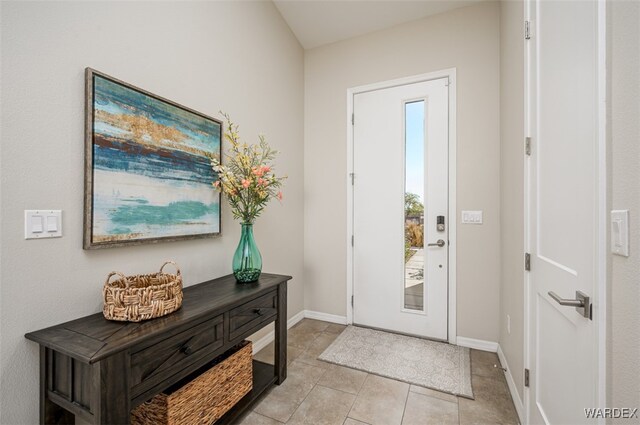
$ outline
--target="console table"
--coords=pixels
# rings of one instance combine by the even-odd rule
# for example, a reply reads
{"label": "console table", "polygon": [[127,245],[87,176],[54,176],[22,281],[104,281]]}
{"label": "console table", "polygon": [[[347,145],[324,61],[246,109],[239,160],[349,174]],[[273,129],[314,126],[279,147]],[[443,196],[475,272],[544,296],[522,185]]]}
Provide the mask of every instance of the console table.
{"label": "console table", "polygon": [[232,275],[190,286],[184,289],[183,305],[181,309],[165,317],[137,323],[107,321],[100,313],[27,334],[27,338],[40,344],[40,422],[44,424],[55,423],[75,423],[75,415],[93,424],[129,424],[131,409],[183,379],[205,368],[215,358],[268,324],[275,321],[275,366],[253,360],[253,389],[238,404],[216,423],[231,423],[271,385],[282,383],[286,378],[287,316],[287,283],[292,277],[263,273],[257,283],[237,284]]}

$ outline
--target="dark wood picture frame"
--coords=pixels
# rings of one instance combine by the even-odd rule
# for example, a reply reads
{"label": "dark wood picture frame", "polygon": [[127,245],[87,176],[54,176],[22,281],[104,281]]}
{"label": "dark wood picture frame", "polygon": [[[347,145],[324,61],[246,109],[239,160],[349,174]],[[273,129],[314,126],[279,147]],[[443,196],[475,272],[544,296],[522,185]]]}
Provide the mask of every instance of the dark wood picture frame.
{"label": "dark wood picture frame", "polygon": [[[221,195],[210,185],[216,178],[209,164],[210,156],[222,157],[223,122],[219,120],[129,84],[91,68],[85,68],[85,138],[84,227],[83,249],[96,249],[221,236],[222,229],[221,209]],[[109,186],[126,178],[126,187],[136,186],[128,181],[137,179],[144,184],[157,182],[159,187],[149,185],[149,190],[121,195],[120,189]],[[163,198],[164,205],[158,206],[144,197],[154,195]],[[111,90],[116,101],[105,102],[105,86]],[[185,193],[195,195],[196,200],[185,200]],[[171,197],[174,189],[179,196],[173,202]],[[152,229],[166,234],[152,236]],[[127,99],[135,100],[130,106],[125,103]],[[96,133],[96,114],[100,131]],[[110,188],[112,196],[103,196]],[[206,152],[209,142],[214,149]],[[111,230],[105,236],[105,230],[109,225]],[[180,235],[181,228],[189,231]],[[206,183],[212,191],[210,197]],[[177,234],[170,234],[172,227]],[[207,205],[202,199],[212,202]],[[96,181],[100,189],[96,190]]]}

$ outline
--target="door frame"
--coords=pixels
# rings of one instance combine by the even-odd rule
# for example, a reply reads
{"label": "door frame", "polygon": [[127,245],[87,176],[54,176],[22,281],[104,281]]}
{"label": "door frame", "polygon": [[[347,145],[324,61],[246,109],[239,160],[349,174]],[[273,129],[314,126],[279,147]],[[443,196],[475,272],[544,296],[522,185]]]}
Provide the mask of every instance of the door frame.
{"label": "door frame", "polygon": [[[608,180],[607,133],[608,129],[607,112],[607,98],[608,94],[607,81],[607,0],[592,0],[597,2],[597,82],[598,110],[596,162],[597,174],[597,189],[598,199],[594,206],[597,215],[596,250],[594,269],[594,277],[596,284],[596,290],[592,297],[593,309],[593,318],[595,342],[593,346],[596,372],[596,398],[597,406],[584,406],[586,407],[607,407],[607,296],[608,284],[607,280],[609,235],[608,224],[609,219],[608,204]],[[524,366],[527,370],[532,368],[530,351],[533,345],[530,329],[531,321],[531,287],[530,274],[524,271],[524,341],[523,345],[524,355]],[[530,73],[530,58],[533,51],[532,42],[525,44],[524,66],[525,76],[525,137],[530,136],[533,123],[531,121],[531,101],[533,84]],[[524,176],[524,252],[530,252],[531,244],[531,236],[530,232],[531,218],[529,213],[531,192],[529,188],[531,164],[530,158],[525,155]],[[531,411],[530,400],[530,387],[524,387],[523,397],[524,411],[524,422],[529,424]],[[531,9],[536,6],[532,0],[525,0],[524,13],[524,21],[531,22]],[[532,37],[535,37],[535,22],[532,22]],[[605,424],[605,418],[599,418],[596,423]]]}
{"label": "door frame", "polygon": [[456,124],[456,67],[428,73],[354,87],[347,89],[347,173],[345,177],[345,184],[347,188],[347,230],[345,240],[347,248],[346,310],[347,314],[347,324],[353,324],[353,307],[351,303],[353,292],[354,278],[352,237],[353,233],[354,188],[351,177],[354,169],[354,140],[352,120],[354,108],[354,95],[361,93],[444,78],[449,78],[449,116],[448,177],[448,214],[449,232],[448,283],[448,308],[447,341],[452,344],[457,343],[456,296],[457,233],[456,228],[457,221],[456,196],[456,155],[457,147]]}

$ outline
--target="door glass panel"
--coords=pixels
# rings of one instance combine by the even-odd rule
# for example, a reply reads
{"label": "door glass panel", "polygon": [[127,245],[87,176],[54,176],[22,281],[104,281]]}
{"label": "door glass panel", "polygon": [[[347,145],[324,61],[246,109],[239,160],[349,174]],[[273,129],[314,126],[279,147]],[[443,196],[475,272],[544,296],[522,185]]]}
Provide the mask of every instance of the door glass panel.
{"label": "door glass panel", "polygon": [[425,101],[416,101],[405,103],[405,213],[404,217],[405,235],[405,250],[404,305],[405,309],[424,311],[424,185],[425,176],[424,169],[424,133]]}

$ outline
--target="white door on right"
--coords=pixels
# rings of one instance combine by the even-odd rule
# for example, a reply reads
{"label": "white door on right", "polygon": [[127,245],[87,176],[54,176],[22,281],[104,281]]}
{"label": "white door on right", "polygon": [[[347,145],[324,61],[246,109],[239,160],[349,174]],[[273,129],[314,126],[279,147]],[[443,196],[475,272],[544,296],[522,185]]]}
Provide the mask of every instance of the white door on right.
{"label": "white door on right", "polygon": [[[527,109],[528,132],[531,137],[531,154],[528,160],[527,188],[528,238],[531,266],[529,277],[529,310],[528,314],[530,387],[528,393],[528,423],[566,424],[594,423],[585,417],[585,408],[597,407],[598,364],[597,355],[597,328],[591,318],[592,306],[581,297],[597,297],[599,205],[599,170],[598,159],[599,127],[598,4],[597,0],[565,1],[527,0],[531,33],[527,42],[529,83]],[[580,303],[586,304],[586,308],[575,308]]]}

